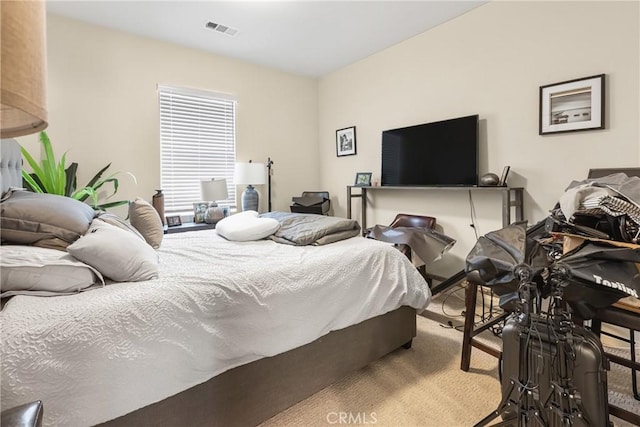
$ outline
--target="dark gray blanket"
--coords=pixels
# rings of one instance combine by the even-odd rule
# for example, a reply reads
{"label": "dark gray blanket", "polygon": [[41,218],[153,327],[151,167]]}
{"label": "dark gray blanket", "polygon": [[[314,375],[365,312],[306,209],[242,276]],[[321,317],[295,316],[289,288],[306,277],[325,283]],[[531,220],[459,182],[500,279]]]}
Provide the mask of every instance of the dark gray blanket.
{"label": "dark gray blanket", "polygon": [[263,217],[276,219],[280,224],[280,228],[272,235],[267,238],[280,243],[295,245],[323,245],[356,236],[360,233],[360,226],[356,220],[322,215],[280,212],[270,212],[259,215]]}

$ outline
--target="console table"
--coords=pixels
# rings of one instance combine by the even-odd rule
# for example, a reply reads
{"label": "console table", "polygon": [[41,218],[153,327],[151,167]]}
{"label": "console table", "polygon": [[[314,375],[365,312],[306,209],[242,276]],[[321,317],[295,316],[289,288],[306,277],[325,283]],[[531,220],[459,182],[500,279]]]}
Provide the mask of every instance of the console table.
{"label": "console table", "polygon": [[[500,192],[502,196],[502,222],[503,226],[507,226],[512,222],[511,217],[511,209],[515,207],[515,221],[523,221],[523,188],[519,187],[515,188],[507,187],[444,187],[396,186],[361,186],[349,185],[347,188],[347,218],[351,219],[352,198],[361,198],[361,207],[362,217],[361,226],[364,231],[367,227],[366,223],[367,203],[367,193],[373,191],[420,191],[424,192],[443,191],[462,191],[487,192]],[[359,188],[361,193],[355,194],[351,191],[355,188]]]}

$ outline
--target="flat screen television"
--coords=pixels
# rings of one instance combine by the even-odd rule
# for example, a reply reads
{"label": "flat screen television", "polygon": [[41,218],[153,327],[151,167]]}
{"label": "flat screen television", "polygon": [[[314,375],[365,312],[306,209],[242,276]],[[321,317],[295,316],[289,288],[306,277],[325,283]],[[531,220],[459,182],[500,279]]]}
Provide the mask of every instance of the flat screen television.
{"label": "flat screen television", "polygon": [[382,162],[381,185],[386,186],[476,186],[478,182],[478,114],[462,117],[383,131],[382,136]]}

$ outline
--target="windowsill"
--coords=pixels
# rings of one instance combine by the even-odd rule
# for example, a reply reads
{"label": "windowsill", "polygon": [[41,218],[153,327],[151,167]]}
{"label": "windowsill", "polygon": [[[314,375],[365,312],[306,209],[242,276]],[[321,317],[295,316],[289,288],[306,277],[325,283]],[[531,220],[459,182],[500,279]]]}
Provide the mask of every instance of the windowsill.
{"label": "windowsill", "polygon": [[[193,211],[181,211],[179,212],[165,212],[165,217],[170,216],[174,216],[179,215],[182,223],[190,223],[194,222],[194,216]],[[237,208],[234,208],[230,209],[230,214],[233,214],[238,212]]]}

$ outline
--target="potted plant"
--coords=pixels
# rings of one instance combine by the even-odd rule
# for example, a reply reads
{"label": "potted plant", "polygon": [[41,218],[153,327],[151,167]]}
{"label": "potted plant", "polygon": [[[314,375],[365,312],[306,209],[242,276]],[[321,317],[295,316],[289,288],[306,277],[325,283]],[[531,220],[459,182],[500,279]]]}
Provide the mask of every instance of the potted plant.
{"label": "potted plant", "polygon": [[[23,169],[22,175],[25,186],[34,192],[60,195],[73,198],[80,201],[86,201],[90,196],[92,203],[89,204],[96,210],[104,210],[114,207],[128,204],[129,200],[122,200],[99,204],[98,197],[98,190],[109,182],[113,187],[113,192],[108,195],[107,199],[112,197],[118,192],[119,182],[116,176],[118,172],[114,173],[103,178],[103,175],[111,165],[111,162],[101,169],[85,186],[78,188],[76,175],[78,164],[74,162],[66,167],[66,153],[62,155],[60,162],[56,161],[52,146],[47,133],[43,131],[39,134],[45,156],[39,163],[21,145],[21,152],[32,170],[31,174]],[[135,183],[135,177],[130,174],[133,178]]]}

